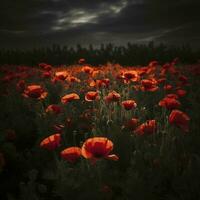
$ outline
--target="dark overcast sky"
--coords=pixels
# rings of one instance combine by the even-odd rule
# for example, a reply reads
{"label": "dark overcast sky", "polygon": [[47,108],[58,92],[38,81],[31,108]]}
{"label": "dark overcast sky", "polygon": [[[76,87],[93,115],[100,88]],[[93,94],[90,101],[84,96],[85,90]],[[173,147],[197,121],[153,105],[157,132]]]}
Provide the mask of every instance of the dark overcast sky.
{"label": "dark overcast sky", "polygon": [[112,42],[118,44],[126,44],[128,41],[138,43],[147,42],[153,40],[157,42],[167,42],[173,44],[189,43],[194,46],[200,46],[200,0],[1,0],[0,4],[0,47],[15,47],[22,48],[49,45],[53,43],[73,45],[78,43],[85,44],[99,44],[103,42]]}

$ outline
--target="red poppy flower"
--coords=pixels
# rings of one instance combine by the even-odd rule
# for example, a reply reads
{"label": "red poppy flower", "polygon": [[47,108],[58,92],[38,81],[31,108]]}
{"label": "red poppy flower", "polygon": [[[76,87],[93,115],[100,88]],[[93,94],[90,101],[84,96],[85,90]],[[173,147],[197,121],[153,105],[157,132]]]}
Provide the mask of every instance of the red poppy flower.
{"label": "red poppy flower", "polygon": [[77,147],[70,147],[65,149],[60,153],[60,154],[62,158],[72,163],[76,162],[81,156],[81,148]]}
{"label": "red poppy flower", "polygon": [[118,158],[117,156],[113,154],[109,155],[110,153],[113,149],[113,143],[108,138],[104,137],[93,137],[95,138],[90,138],[85,141],[82,147],[82,156],[87,159],[97,160],[102,158],[106,158],[112,160],[118,160]]}
{"label": "red poppy flower", "polygon": [[178,95],[176,94],[170,93],[172,94],[167,94],[166,97],[169,98],[178,99]]}
{"label": "red poppy flower", "polygon": [[94,80],[88,80],[89,86],[91,87],[95,87],[96,85],[96,81]]}
{"label": "red poppy flower", "polygon": [[107,103],[109,103],[113,101],[114,102],[118,102],[121,96],[120,95],[120,94],[115,91],[113,91],[109,93],[104,99]]}
{"label": "red poppy flower", "polygon": [[159,102],[159,106],[164,107],[170,110],[179,108],[181,105],[181,104],[177,99],[173,98],[166,97]]}
{"label": "red poppy flower", "polygon": [[174,124],[183,130],[183,131],[188,132],[189,130],[189,123],[190,119],[188,115],[185,113],[179,110],[174,110],[170,113],[169,118],[169,122],[170,124]]}
{"label": "red poppy flower", "polygon": [[78,83],[82,81],[76,77],[72,76],[71,76],[67,78],[67,80],[69,83],[73,83],[77,82]]}
{"label": "red poppy flower", "polygon": [[156,81],[160,84],[163,83],[167,82],[166,81],[166,78],[161,78]]}
{"label": "red poppy flower", "polygon": [[174,65],[174,63],[167,63],[163,65],[161,72],[162,74],[166,74],[166,72],[168,72],[173,75],[176,75],[178,72]]}
{"label": "red poppy flower", "polygon": [[141,135],[147,134],[149,135],[155,133],[156,129],[156,121],[154,120],[149,120],[139,126],[134,132],[136,133],[134,134]]}
{"label": "red poppy flower", "polygon": [[99,93],[95,91],[91,91],[87,92],[87,94],[85,96],[85,100],[89,102],[92,101],[101,99],[100,98]]}
{"label": "red poppy flower", "polygon": [[87,73],[87,74],[91,74],[93,72],[93,68],[88,66],[84,66],[81,71]]}
{"label": "red poppy flower", "polygon": [[100,87],[103,86],[108,87],[110,83],[110,79],[106,78],[107,79],[103,79],[102,78]]}
{"label": "red poppy flower", "polygon": [[91,77],[92,78],[96,78],[100,76],[103,72],[99,69],[98,70],[96,69],[92,69],[94,70],[90,73]]}
{"label": "red poppy flower", "polygon": [[51,65],[43,63],[40,63],[39,65],[43,70],[47,71],[51,71],[52,67]]}
{"label": "red poppy flower", "polygon": [[167,71],[170,69],[171,65],[168,63],[167,63],[163,65],[161,71],[160,75],[162,76],[166,75]]}
{"label": "red poppy flower", "polygon": [[56,134],[54,134],[48,137],[41,141],[40,146],[40,147],[44,148],[48,150],[53,150],[59,146],[60,144],[61,139],[61,135],[58,133]]}
{"label": "red poppy flower", "polygon": [[166,90],[172,90],[173,86],[172,88],[172,85],[168,84],[166,85],[164,85],[163,89]]}
{"label": "red poppy flower", "polygon": [[152,61],[147,65],[150,67],[154,67],[158,65],[158,61]]}
{"label": "red poppy flower", "polygon": [[23,96],[26,97],[34,98],[39,99],[44,99],[47,95],[49,93],[45,92],[45,90],[39,85],[29,85],[24,91]]}
{"label": "red poppy flower", "polygon": [[136,108],[137,105],[135,101],[133,100],[127,100],[122,102],[123,107],[127,110],[131,110],[132,108]]}
{"label": "red poppy flower", "polygon": [[158,90],[157,81],[154,79],[143,79],[141,82],[142,86],[142,88],[141,86],[142,91],[151,91],[152,92]]}
{"label": "red poppy flower", "polygon": [[109,87],[110,81],[109,79],[102,79],[100,80],[93,80],[89,82],[89,86],[92,87],[98,87],[96,88],[106,87],[107,89],[108,85]]}
{"label": "red poppy flower", "polygon": [[59,113],[63,112],[62,106],[61,108],[59,105],[52,104],[48,106],[46,110],[46,112],[52,112],[50,113],[61,114]]}
{"label": "red poppy flower", "polygon": [[60,72],[56,72],[55,75],[55,79],[58,80],[62,80],[62,81],[66,79],[68,75],[69,74],[65,71],[58,71]]}
{"label": "red poppy flower", "polygon": [[84,58],[80,58],[78,62],[80,64],[82,64],[86,62]]}
{"label": "red poppy flower", "polygon": [[178,89],[176,92],[176,94],[180,97],[184,97],[185,96],[187,92],[186,91],[182,89]]}
{"label": "red poppy flower", "polygon": [[60,124],[55,124],[55,126],[54,124],[52,128],[57,132],[61,133],[63,131],[64,125]]}
{"label": "red poppy flower", "polygon": [[135,82],[139,80],[138,72],[136,71],[131,70],[133,71],[128,71],[124,72],[123,77],[124,75],[125,81],[130,81]]}
{"label": "red poppy flower", "polygon": [[138,69],[138,73],[141,77],[142,76],[146,75],[148,71],[148,67],[141,67]]}
{"label": "red poppy flower", "polygon": [[120,72],[120,73],[116,75],[116,79],[120,81],[120,82],[124,82],[124,77],[123,72]]}
{"label": "red poppy flower", "polygon": [[51,65],[45,65],[43,69],[46,71],[51,71],[52,67]]}
{"label": "red poppy flower", "polygon": [[135,118],[133,118],[131,119],[125,123],[123,127],[128,129],[133,130],[137,127],[139,120]]}
{"label": "red poppy flower", "polygon": [[64,96],[61,98],[61,102],[64,104],[66,104],[74,100],[79,100],[80,99],[79,95],[75,93],[70,93],[72,94],[68,94]]}
{"label": "red poppy flower", "polygon": [[42,73],[42,78],[47,78],[51,77],[51,72],[47,71],[46,71]]}

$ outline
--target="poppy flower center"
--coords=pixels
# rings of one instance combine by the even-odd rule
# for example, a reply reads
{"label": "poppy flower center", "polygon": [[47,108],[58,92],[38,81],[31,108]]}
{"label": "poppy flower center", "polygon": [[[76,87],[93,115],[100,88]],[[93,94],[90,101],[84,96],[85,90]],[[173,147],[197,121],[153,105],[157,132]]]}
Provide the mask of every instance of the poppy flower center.
{"label": "poppy flower center", "polygon": [[103,157],[103,154],[100,152],[94,152],[94,157],[99,158]]}

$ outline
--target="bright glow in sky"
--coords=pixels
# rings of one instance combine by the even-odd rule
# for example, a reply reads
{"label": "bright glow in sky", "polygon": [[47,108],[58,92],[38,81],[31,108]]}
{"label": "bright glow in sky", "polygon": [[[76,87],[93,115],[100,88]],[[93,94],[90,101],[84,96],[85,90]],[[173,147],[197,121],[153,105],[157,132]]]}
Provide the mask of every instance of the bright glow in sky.
{"label": "bright glow in sky", "polygon": [[98,16],[93,14],[91,15],[84,15],[71,20],[70,23],[74,24],[79,23],[87,23],[94,22],[94,19]]}
{"label": "bright glow in sky", "polygon": [[52,30],[57,31],[62,30],[66,30],[70,28],[76,27],[81,24],[94,23],[98,23],[98,19],[103,16],[109,14],[114,14],[114,15],[118,14],[125,8],[127,4],[127,0],[123,0],[118,3],[119,4],[108,6],[103,4],[101,5],[103,9],[96,11],[92,11],[80,9],[74,9],[69,12],[58,19],[56,25],[52,27]]}
{"label": "bright glow in sky", "polygon": [[127,2],[128,1],[124,0],[118,5],[114,5],[110,6],[110,10],[117,14],[121,12],[122,9],[126,7],[127,3]]}

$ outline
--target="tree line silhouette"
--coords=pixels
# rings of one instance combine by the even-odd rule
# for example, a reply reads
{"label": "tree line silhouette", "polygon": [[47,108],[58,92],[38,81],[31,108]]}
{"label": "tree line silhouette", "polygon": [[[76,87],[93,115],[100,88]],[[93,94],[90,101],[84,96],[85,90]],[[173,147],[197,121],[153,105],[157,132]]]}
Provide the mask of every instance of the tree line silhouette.
{"label": "tree line silhouette", "polygon": [[89,45],[88,47],[84,47],[79,44],[75,47],[63,46],[55,44],[50,47],[45,47],[35,48],[27,50],[17,49],[0,49],[0,64],[35,65],[41,62],[45,62],[54,65],[59,65],[64,64],[69,65],[76,64],[79,59],[83,58],[89,63],[93,65],[104,64],[108,62],[117,63],[124,65],[144,65],[153,60],[157,60],[161,63],[168,62],[177,57],[179,58],[182,63],[193,63],[197,62],[200,57],[200,49],[193,49],[187,44],[180,46],[171,46],[161,43],[156,46],[154,42],[150,42],[147,44],[138,44],[128,43],[124,46],[117,46],[111,43],[107,44],[102,44],[98,47],[94,47],[93,45]]}

